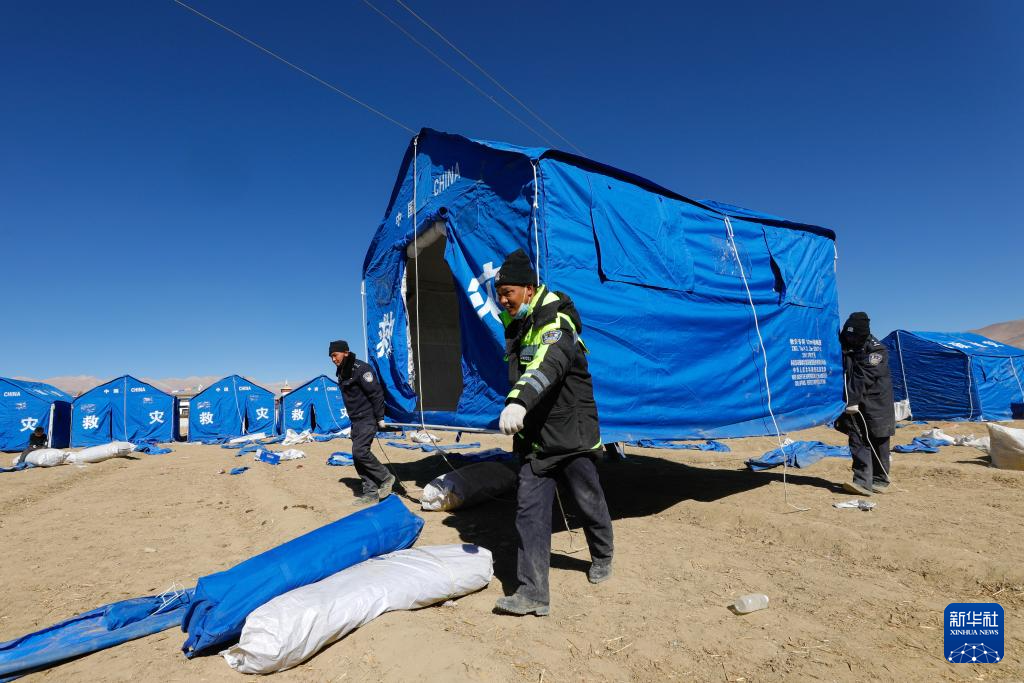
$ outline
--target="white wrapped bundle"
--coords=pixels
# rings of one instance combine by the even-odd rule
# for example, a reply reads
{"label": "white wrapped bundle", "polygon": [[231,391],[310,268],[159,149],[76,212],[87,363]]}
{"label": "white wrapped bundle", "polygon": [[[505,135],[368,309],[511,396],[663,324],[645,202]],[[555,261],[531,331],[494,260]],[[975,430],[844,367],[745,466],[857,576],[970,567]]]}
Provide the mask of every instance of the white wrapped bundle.
{"label": "white wrapped bundle", "polygon": [[421,509],[429,511],[447,511],[476,505],[511,491],[516,484],[516,474],[507,467],[497,462],[481,462],[468,465],[437,477],[424,487],[421,499]]}
{"label": "white wrapped bundle", "polygon": [[116,441],[108,444],[86,448],[80,451],[72,453],[67,457],[67,463],[74,464],[96,463],[116,457],[125,457],[136,449],[133,443]]}
{"label": "white wrapped bundle", "polygon": [[364,561],[318,582],[290,591],[271,600],[248,615],[238,644],[221,653],[231,667],[242,673],[267,674],[294,667],[352,631],[388,611],[414,609],[471,593],[486,587],[493,575],[491,552],[487,549],[467,544],[415,548],[394,552]]}
{"label": "white wrapped bundle", "polygon": [[33,450],[24,457],[25,461],[37,467],[51,467],[65,464],[68,460],[69,452],[57,449],[46,448]]}

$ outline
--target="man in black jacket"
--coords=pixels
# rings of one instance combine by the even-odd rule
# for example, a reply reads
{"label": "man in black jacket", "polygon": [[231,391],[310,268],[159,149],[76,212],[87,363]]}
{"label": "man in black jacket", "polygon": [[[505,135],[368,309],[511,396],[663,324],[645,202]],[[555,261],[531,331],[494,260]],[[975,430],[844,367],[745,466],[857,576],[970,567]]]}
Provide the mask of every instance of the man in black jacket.
{"label": "man in black jacket", "polygon": [[870,332],[870,321],[866,313],[856,312],[851,314],[840,333],[845,381],[845,388],[848,407],[836,423],[836,428],[848,435],[853,464],[853,481],[843,484],[845,491],[865,496],[885,492],[890,485],[890,438],[895,432],[895,417],[892,382],[887,349]]}
{"label": "man in black jacket", "polygon": [[362,481],[362,494],[354,501],[353,505],[366,505],[385,499],[391,492],[396,479],[371,452],[371,445],[378,429],[384,427],[384,397],[382,388],[370,365],[357,359],[345,340],[335,340],[329,344],[329,354],[337,369],[338,383],[351,424],[351,434],[354,466]]}
{"label": "man in black jacket", "polygon": [[503,613],[549,615],[549,574],[553,504],[559,482],[566,486],[579,506],[592,560],[587,576],[591,583],[600,583],[610,577],[613,548],[612,524],[594,461],[602,445],[585,347],[579,337],[583,325],[570,298],[562,293],[551,292],[540,283],[525,253],[520,249],[507,257],[495,279],[505,331],[511,389],[498,422],[503,433],[514,436],[513,448],[523,459],[518,478],[516,528],[518,533],[517,574],[520,585],[513,595],[498,599],[495,610]]}

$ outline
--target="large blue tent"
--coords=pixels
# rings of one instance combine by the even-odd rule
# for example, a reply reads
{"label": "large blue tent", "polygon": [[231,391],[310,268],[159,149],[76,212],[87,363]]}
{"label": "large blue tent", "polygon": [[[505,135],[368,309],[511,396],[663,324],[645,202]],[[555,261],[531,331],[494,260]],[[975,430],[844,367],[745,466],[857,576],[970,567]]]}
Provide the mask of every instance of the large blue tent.
{"label": "large blue tent", "polygon": [[48,384],[0,377],[0,451],[20,451],[27,447],[29,436],[37,426],[41,426],[48,432],[50,447],[65,448],[70,444],[70,420],[72,396]]}
{"label": "large blue tent", "polygon": [[320,434],[336,433],[351,426],[336,379],[320,375],[290,392],[281,398],[281,410],[279,418],[282,433],[289,428],[299,432],[307,430]]}
{"label": "large blue tent", "polygon": [[422,408],[427,424],[494,429],[508,386],[503,334],[492,280],[507,253],[524,248],[550,288],[571,295],[582,317],[604,440],[735,437],[773,433],[773,414],[783,432],[830,422],[843,409],[843,397],[833,231],[715,202],[691,200],[643,178],[569,153],[467,138],[425,129],[414,138],[406,153],[385,214],[365,257],[363,278],[368,354],[386,390],[388,414],[395,420],[417,422]]}
{"label": "large blue tent", "polygon": [[193,397],[189,405],[189,441],[209,441],[261,432],[272,434],[275,430],[274,396],[272,392],[238,375],[231,375],[216,382]]}
{"label": "large blue tent", "polygon": [[909,400],[911,412],[915,418],[925,420],[959,420],[992,421],[1024,418],[1024,350],[972,333],[951,333],[895,330],[882,341],[888,348],[896,401]]}
{"label": "large blue tent", "polygon": [[178,439],[177,398],[129,375],[124,375],[85,392],[74,401],[71,425],[71,442],[73,447],[82,447],[105,444],[114,441],[128,441],[133,443],[152,442],[170,442]]}

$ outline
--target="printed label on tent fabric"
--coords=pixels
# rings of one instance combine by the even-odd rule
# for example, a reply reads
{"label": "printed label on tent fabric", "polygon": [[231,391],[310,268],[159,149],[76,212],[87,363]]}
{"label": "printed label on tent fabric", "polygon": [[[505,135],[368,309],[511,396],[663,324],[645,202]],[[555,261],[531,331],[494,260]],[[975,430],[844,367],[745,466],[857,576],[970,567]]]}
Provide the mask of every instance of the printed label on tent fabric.
{"label": "printed label on tent fabric", "polygon": [[827,372],[826,360],[820,357],[822,349],[822,339],[791,338],[789,342],[793,356],[791,360],[791,376],[794,386],[810,386],[826,384]]}

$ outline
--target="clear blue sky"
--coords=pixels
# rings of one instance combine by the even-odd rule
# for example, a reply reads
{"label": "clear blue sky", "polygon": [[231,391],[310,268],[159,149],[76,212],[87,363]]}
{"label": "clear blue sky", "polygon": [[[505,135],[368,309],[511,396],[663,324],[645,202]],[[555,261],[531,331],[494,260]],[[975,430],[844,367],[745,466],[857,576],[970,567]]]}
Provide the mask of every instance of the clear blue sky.
{"label": "clear blue sky", "polygon": [[[386,205],[409,135],[167,0],[5,3],[0,29],[2,74],[0,201],[3,277],[0,375],[133,374],[155,377],[239,373],[262,379],[300,381],[327,368],[326,343],[334,337],[360,338],[359,280],[362,258]],[[406,1],[592,158],[638,173],[692,197],[716,199],[834,228],[839,235],[841,313],[867,309],[880,336],[893,328],[960,330],[1023,316],[1021,260],[1024,228],[1014,207],[1024,186],[1024,51],[1024,2],[735,2],[723,3]],[[408,124],[531,145],[544,143],[480,96],[358,0],[273,2],[197,0],[192,5]],[[475,80],[487,82],[390,0],[372,0]]]}

